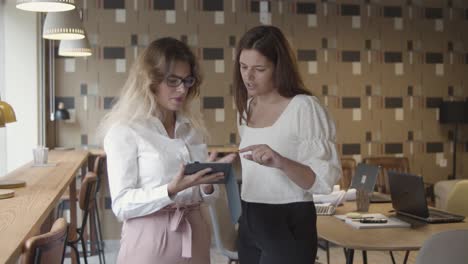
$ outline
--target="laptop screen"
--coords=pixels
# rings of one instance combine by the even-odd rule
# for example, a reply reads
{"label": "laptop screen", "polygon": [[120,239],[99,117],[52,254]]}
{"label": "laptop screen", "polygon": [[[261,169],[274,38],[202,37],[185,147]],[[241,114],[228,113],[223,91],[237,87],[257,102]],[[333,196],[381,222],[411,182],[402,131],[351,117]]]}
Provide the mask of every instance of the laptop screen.
{"label": "laptop screen", "polygon": [[389,181],[390,191],[393,207],[397,212],[402,212],[420,217],[425,218],[429,217],[429,213],[425,196],[425,193],[423,179],[421,176],[393,171],[389,171],[388,174]]}
{"label": "laptop screen", "polygon": [[363,189],[370,193],[373,192],[375,184],[376,184],[377,176],[379,171],[379,167],[377,166],[361,163],[356,167],[355,175],[354,175],[351,182],[350,188],[361,189]]}

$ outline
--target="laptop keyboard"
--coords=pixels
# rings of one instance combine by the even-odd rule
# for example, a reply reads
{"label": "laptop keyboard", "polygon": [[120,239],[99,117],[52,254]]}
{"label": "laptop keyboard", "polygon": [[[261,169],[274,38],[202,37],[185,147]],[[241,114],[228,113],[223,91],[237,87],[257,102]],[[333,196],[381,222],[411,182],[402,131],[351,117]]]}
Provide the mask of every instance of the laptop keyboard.
{"label": "laptop keyboard", "polygon": [[321,215],[326,216],[333,215],[335,212],[335,207],[332,205],[325,205],[315,204],[316,212],[317,215]]}
{"label": "laptop keyboard", "polygon": [[451,215],[453,214],[446,213],[444,212],[431,209],[429,211],[429,217],[434,218],[445,218],[453,216]]}

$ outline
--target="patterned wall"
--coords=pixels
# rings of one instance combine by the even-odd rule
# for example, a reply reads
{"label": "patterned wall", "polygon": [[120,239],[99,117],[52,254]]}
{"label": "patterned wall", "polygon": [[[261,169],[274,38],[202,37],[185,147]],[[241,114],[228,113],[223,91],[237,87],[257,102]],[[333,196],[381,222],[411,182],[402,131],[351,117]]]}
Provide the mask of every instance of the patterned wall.
{"label": "patterned wall", "polygon": [[[430,182],[447,178],[452,169],[453,137],[453,125],[440,125],[438,106],[442,100],[466,100],[468,81],[468,0],[323,0],[307,1],[193,0],[83,0],[78,3],[83,8],[84,22],[94,53],[90,58],[56,58],[57,102],[63,101],[66,107],[72,110],[73,120],[59,124],[59,142],[63,145],[99,146],[94,135],[100,119],[110,109],[126,78],[129,69],[136,57],[153,39],[165,36],[173,36],[186,42],[195,50],[201,61],[205,77],[199,102],[210,132],[212,145],[226,145],[238,143],[232,92],[232,70],[235,45],[246,29],[259,24],[272,24],[281,28],[296,49],[302,75],[307,85],[327,107],[337,123],[339,149],[342,156],[352,156],[358,161],[365,157],[378,155],[407,156],[410,160],[411,171],[421,174]],[[468,179],[468,144],[466,124],[460,130],[457,173]]]}

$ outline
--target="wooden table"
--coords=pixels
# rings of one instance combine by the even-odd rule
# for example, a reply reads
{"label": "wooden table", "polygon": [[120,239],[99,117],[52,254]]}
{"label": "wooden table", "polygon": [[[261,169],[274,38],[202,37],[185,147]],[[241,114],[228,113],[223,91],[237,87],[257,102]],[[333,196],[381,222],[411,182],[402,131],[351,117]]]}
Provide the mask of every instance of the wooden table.
{"label": "wooden table", "polygon": [[82,150],[70,151],[49,151],[49,163],[56,163],[56,166],[44,167],[33,167],[31,162],[7,174],[5,178],[26,180],[26,186],[21,188],[15,189],[15,197],[8,199],[0,200],[0,263],[15,263],[22,252],[24,242],[30,237],[38,234],[40,229],[41,225],[58,203],[60,198],[67,188],[70,188],[70,215],[71,219],[69,237],[73,239],[76,235],[76,200],[76,183],[75,178],[77,171],[85,166],[88,156],[88,152]]}
{"label": "wooden table", "polygon": [[[373,251],[396,251],[419,250],[423,244],[428,238],[436,233],[443,231],[461,229],[468,229],[468,222],[441,224],[426,224],[419,221],[410,220],[412,224],[412,228],[392,228],[370,229],[355,229],[342,221],[333,216],[318,216],[317,223],[318,237],[347,249],[347,263],[353,263],[354,250]],[[370,204],[369,213],[381,213],[388,216],[393,214],[388,211],[393,209],[391,203],[383,203],[379,204]],[[355,202],[349,202],[342,206],[337,208],[336,214],[344,214],[356,210]]]}

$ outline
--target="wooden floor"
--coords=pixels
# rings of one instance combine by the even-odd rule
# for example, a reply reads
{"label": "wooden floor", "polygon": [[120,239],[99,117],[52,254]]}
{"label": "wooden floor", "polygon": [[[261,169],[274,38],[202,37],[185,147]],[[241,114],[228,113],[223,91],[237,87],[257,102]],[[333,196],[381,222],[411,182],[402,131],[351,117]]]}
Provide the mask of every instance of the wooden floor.
{"label": "wooden floor", "polygon": [[[392,264],[391,258],[389,252],[381,251],[368,251],[367,256],[368,260],[368,264],[376,263],[377,264]],[[330,264],[342,264],[346,263],[344,253],[342,248],[336,247],[332,247],[330,253]],[[405,252],[399,251],[394,252],[395,260],[397,264],[402,264],[404,259]],[[317,263],[325,264],[327,263],[326,254],[324,250],[319,249],[318,254],[319,259]],[[361,251],[355,251],[354,258],[354,264],[361,264],[363,263]],[[416,258],[418,251],[411,251],[408,260],[407,264],[415,263]]]}

